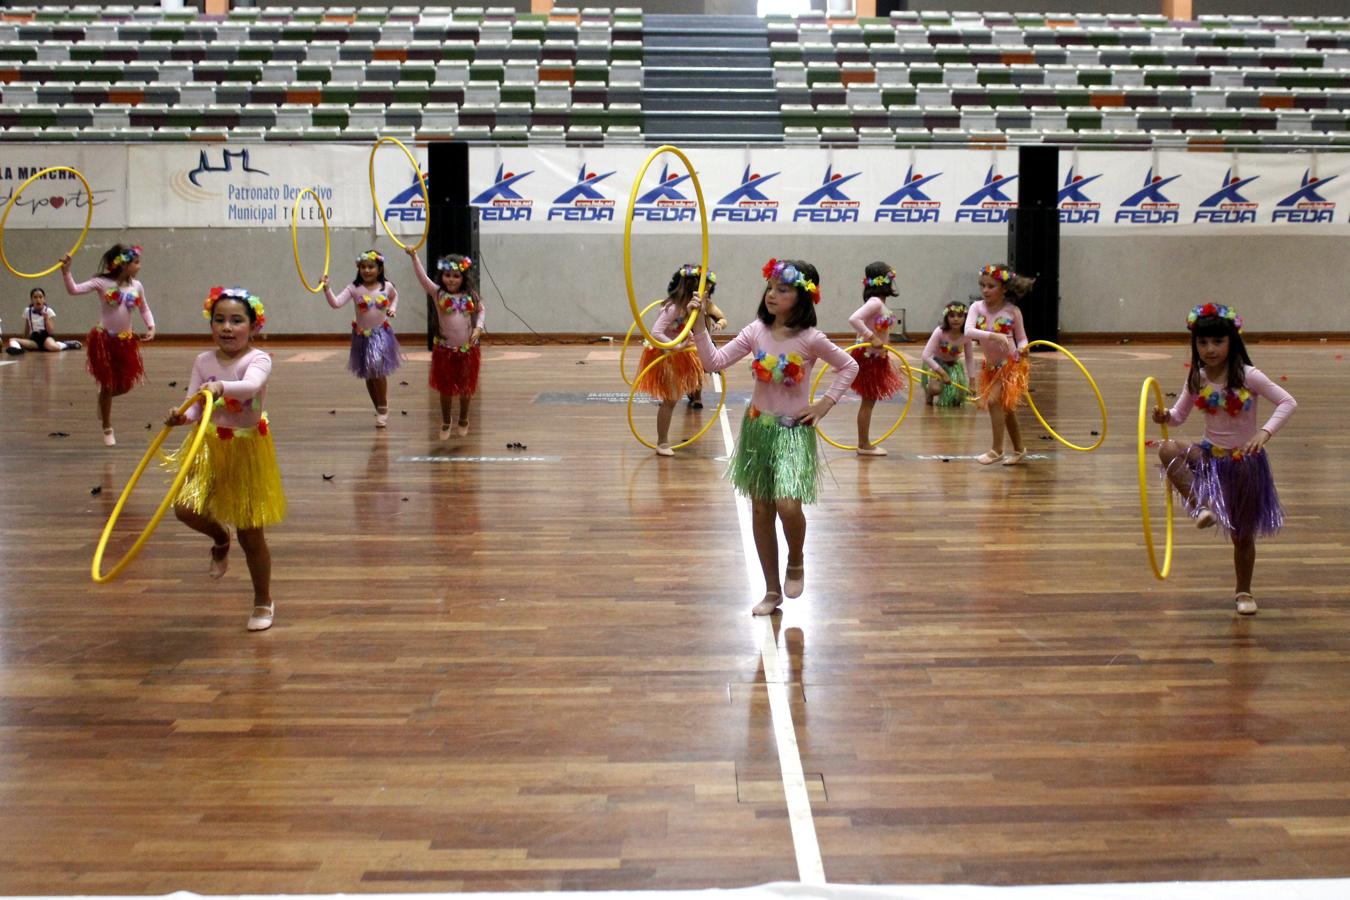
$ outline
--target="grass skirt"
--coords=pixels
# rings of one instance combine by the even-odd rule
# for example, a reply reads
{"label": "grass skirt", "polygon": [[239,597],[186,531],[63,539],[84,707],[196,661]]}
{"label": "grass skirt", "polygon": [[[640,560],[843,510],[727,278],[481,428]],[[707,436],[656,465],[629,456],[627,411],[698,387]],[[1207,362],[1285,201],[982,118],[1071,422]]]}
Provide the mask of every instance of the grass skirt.
{"label": "grass skirt", "polygon": [[481,351],[478,345],[469,346],[467,350],[442,344],[438,341],[433,351],[432,362],[428,385],[444,396],[471,396],[477,393],[481,360]]}
{"label": "grass skirt", "polygon": [[1229,451],[1202,441],[1194,447],[1200,451],[1188,454],[1186,461],[1193,477],[1192,509],[1204,506],[1211,510],[1217,518],[1217,527],[1224,535],[1239,539],[1270,536],[1278,532],[1282,526],[1284,514],[1277,492],[1267,452],[1263,450],[1251,455],[1235,456]]}
{"label": "grass skirt", "polygon": [[124,332],[118,335],[109,334],[102,326],[95,326],[87,335],[85,343],[88,371],[102,387],[117,393],[123,393],[145,380],[143,360],[139,348],[139,340],[134,333]]}
{"label": "grass skirt", "polygon": [[[190,467],[188,476],[174,503],[224,525],[231,525],[238,529],[255,529],[281,522],[285,516],[287,505],[281,482],[272,438],[265,419],[258,428],[236,429],[211,427],[200,450]],[[179,450],[166,456],[166,463],[176,468],[191,439],[191,431]]]}
{"label": "grass skirt", "polygon": [[867,348],[859,348],[851,351],[851,356],[859,365],[858,373],[851,385],[851,389],[862,398],[875,401],[888,399],[899,391],[906,379],[887,351],[883,350],[877,355],[870,354]]}
{"label": "grass skirt", "polygon": [[[704,373],[696,352],[692,350],[670,352],[666,361],[656,366],[639,381],[636,390],[662,401],[673,402],[690,393],[701,390]],[[639,364],[639,373],[666,352],[652,347],[644,347]]]}
{"label": "grass skirt", "polygon": [[368,337],[360,331],[353,331],[348,364],[348,368],[355,376],[368,380],[386,377],[398,369],[401,363],[399,343],[391,327],[375,328]]}
{"label": "grass skirt", "polygon": [[814,503],[818,494],[818,466],[817,435],[813,427],[803,425],[787,426],[781,424],[779,418],[749,406],[743,419],[740,433],[729,464],[728,476],[739,493],[754,500],[796,499],[806,503]]}
{"label": "grass skirt", "polygon": [[979,409],[987,409],[990,403],[989,396],[996,386],[1001,385],[1003,390],[997,404],[1006,412],[1011,412],[1020,404],[1029,387],[1030,373],[1030,360],[1024,356],[1016,361],[1008,359],[997,366],[990,366],[987,361],[982,364],[980,384]]}
{"label": "grass skirt", "polygon": [[[941,391],[934,397],[934,405],[942,407],[958,407],[964,405],[969,395],[954,385],[969,386],[967,374],[962,361],[958,360],[952,363],[939,363],[951,381],[943,382]],[[924,374],[922,378],[922,384],[926,389],[930,375]]]}

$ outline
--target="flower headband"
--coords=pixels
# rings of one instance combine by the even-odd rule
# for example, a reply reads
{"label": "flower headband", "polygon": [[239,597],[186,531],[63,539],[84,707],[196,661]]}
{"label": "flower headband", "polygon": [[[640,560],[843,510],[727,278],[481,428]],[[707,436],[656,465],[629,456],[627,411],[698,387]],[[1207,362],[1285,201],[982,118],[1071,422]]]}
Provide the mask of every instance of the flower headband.
{"label": "flower headband", "polygon": [[944,308],[943,313],[944,317],[951,315],[967,315],[969,310],[966,304],[958,302],[954,302],[949,304]]}
{"label": "flower headband", "polygon": [[124,249],[118,254],[112,258],[110,265],[113,269],[122,267],[140,258],[142,254],[142,249],[138,244]]}
{"label": "flower headband", "polygon": [[1014,274],[1010,269],[994,265],[987,265],[980,270],[980,275],[985,275],[990,276],[1005,284],[1010,281]]}
{"label": "flower headband", "polygon": [[361,262],[368,261],[377,262],[383,265],[385,262],[385,258],[382,254],[375,250],[367,250],[359,255],[356,260],[358,266]]}
{"label": "flower headband", "polygon": [[474,265],[470,258],[466,257],[457,262],[447,257],[441,257],[437,263],[437,270],[440,272],[458,272],[462,274],[467,272]]}
{"label": "flower headband", "polygon": [[821,298],[818,285],[789,262],[775,259],[771,259],[762,267],[762,273],[766,280],[776,280],[781,283],[793,285],[802,289],[811,297],[814,304],[819,304]]}
{"label": "flower headband", "polygon": [[212,317],[212,311],[216,303],[222,299],[234,300],[248,305],[254,312],[256,319],[254,326],[254,332],[260,332],[264,326],[266,319],[264,307],[260,298],[252,294],[247,288],[239,287],[224,288],[223,286],[216,286],[210,289],[208,296],[203,304],[203,316],[209,321]]}
{"label": "flower headband", "polygon": [[1202,318],[1216,318],[1228,321],[1234,326],[1238,333],[1241,333],[1243,326],[1243,320],[1233,307],[1211,303],[1207,303],[1194,307],[1187,316],[1187,326],[1189,331],[1194,331],[1197,321]]}
{"label": "flower headband", "polygon": [[[679,269],[677,275],[681,278],[691,277],[696,278],[702,274],[702,270],[700,266],[690,264],[686,264]],[[706,280],[708,284],[716,285],[717,279],[715,272],[710,269],[708,269]]]}
{"label": "flower headband", "polygon": [[896,277],[896,272],[892,269],[885,274],[869,278],[864,277],[863,283],[864,287],[881,287],[894,284]]}

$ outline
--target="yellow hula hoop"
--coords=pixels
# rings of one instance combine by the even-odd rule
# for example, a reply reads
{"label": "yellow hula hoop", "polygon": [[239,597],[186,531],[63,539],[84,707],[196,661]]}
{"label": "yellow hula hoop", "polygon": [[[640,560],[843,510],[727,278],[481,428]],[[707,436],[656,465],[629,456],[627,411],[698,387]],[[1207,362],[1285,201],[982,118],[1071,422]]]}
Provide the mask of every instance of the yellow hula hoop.
{"label": "yellow hula hoop", "polygon": [[43,277],[59,269],[62,265],[59,261],[41,272],[29,273],[19,271],[10,263],[4,251],[4,231],[8,216],[19,197],[28,186],[41,177],[49,173],[64,171],[74,174],[82,184],[89,201],[86,208],[86,221],[80,234],[75,243],[65,256],[72,256],[79,250],[88,234],[92,223],[93,205],[92,189],[84,176],[76,169],[66,166],[54,166],[42,169],[27,179],[13,193],[0,217],[0,260],[9,272],[18,277],[32,279]]}
{"label": "yellow hula hoop", "polygon": [[[1161,568],[1158,564],[1151,528],[1151,519],[1148,498],[1148,480],[1147,425],[1149,417],[1151,398],[1153,408],[1164,408],[1163,396],[1160,388],[1154,377],[1147,377],[1143,383],[1140,396],[1138,426],[1138,467],[1140,499],[1144,539],[1150,566],[1155,577],[1164,581],[1170,573],[1174,546],[1173,500],[1171,486],[1166,487],[1166,519],[1164,559]],[[1161,431],[1164,441],[1169,437],[1166,423],[1161,423]]]}
{"label": "yellow hula hoop", "polygon": [[[375,212],[388,236],[402,249],[416,251],[426,242],[429,233],[430,209],[429,195],[424,176],[411,151],[396,137],[386,136],[378,139],[372,147],[369,159],[369,177],[372,201]],[[410,246],[403,243],[394,233],[385,220],[378,200],[375,179],[375,158],[377,150],[383,143],[392,143],[398,146],[408,159],[417,176],[424,200],[426,214],[422,236],[415,245]]]}
{"label": "yellow hula hoop", "polygon": [[1053,429],[1039,411],[1029,390],[1026,395],[1028,404],[1036,418],[1052,437],[1068,448],[1082,452],[1090,452],[1099,448],[1104,442],[1107,436],[1108,422],[1107,412],[1102,395],[1095,381],[1087,369],[1076,356],[1062,346],[1047,340],[1035,340],[1028,343],[1024,349],[1024,353],[1036,346],[1047,346],[1065,355],[1083,373],[1094,393],[1102,420],[1101,432],[1094,444],[1081,446],[1068,441]]}
{"label": "yellow hula hoop", "polygon": [[955,382],[944,372],[936,372],[925,368],[916,373],[911,369],[907,370],[910,380],[916,383],[921,383],[921,378],[925,375],[931,378],[935,378],[943,383],[948,384],[973,396],[977,393],[969,387]]}
{"label": "yellow hula hoop", "polygon": [[102,559],[113,529],[127,500],[143,473],[172,431],[171,426],[165,426],[149,447],[129,479],[112,511],[96,547],[91,567],[91,577],[95,583],[103,584],[116,578],[138,555],[172,504],[186,479],[190,467],[200,449],[211,422],[214,398],[208,390],[202,390],[189,398],[179,407],[178,414],[183,414],[195,404],[204,400],[204,410],[198,426],[171,486],[155,512],[130,549],[106,574],[100,574]]}
{"label": "yellow hula hoop", "polygon": [[305,188],[297,196],[293,205],[291,221],[291,233],[294,258],[297,272],[305,288],[311,293],[318,293],[323,289],[322,280],[318,285],[313,285],[307,280],[301,263],[298,245],[297,222],[297,215],[301,201],[306,194],[313,196],[319,208],[323,229],[325,252],[323,276],[328,276],[331,257],[331,244],[328,218],[324,204],[322,200],[313,188]]}
{"label": "yellow hula hoop", "polygon": [[701,252],[700,275],[696,294],[702,295],[705,291],[709,260],[709,234],[706,207],[700,182],[694,167],[686,155],[678,148],[672,145],[662,145],[651,152],[640,168],[631,188],[625,222],[623,243],[625,284],[634,321],[648,343],[660,349],[669,350],[676,348],[687,339],[698,317],[698,310],[693,311],[680,333],[669,341],[662,341],[654,337],[643,323],[638,307],[632,271],[632,229],[636,204],[642,180],[651,164],[662,154],[668,152],[679,158],[685,165],[696,193],[701,227]]}
{"label": "yellow hula hoop", "polygon": [[[626,374],[626,352],[628,348],[634,332],[637,327],[636,321],[629,327],[622,345],[619,363],[621,375],[626,385],[632,386],[636,381],[630,380]],[[639,315],[644,316],[652,309],[665,301],[664,298],[654,301],[643,309]]]}
{"label": "yellow hula hoop", "polygon": [[[873,446],[879,445],[896,431],[906,418],[909,413],[913,398],[913,388],[906,385],[906,400],[900,416],[888,430],[873,442]],[[914,380],[913,371],[904,356],[888,343],[884,349],[897,358],[903,367],[904,373],[910,380]],[[836,442],[823,432],[817,424],[815,429],[822,439],[835,448],[846,451],[857,451],[857,445],[846,445]],[[829,366],[822,366],[814,379],[808,401],[813,403],[818,386]],[[853,350],[871,346],[870,342],[863,342],[845,348],[845,353],[851,353]]]}
{"label": "yellow hula hoop", "polygon": [[[654,450],[658,449],[657,445],[649,442],[637,431],[633,415],[633,403],[637,390],[637,385],[648,372],[664,362],[673,354],[667,352],[655,359],[645,367],[633,381],[627,404],[627,416],[630,429],[634,437],[647,448]],[[722,378],[722,389],[718,405],[701,429],[691,437],[680,443],[671,445],[670,449],[674,450],[693,444],[703,436],[718,419],[725,405],[727,393],[727,381],[724,373],[718,373]],[[693,348],[681,352],[696,352]]]}

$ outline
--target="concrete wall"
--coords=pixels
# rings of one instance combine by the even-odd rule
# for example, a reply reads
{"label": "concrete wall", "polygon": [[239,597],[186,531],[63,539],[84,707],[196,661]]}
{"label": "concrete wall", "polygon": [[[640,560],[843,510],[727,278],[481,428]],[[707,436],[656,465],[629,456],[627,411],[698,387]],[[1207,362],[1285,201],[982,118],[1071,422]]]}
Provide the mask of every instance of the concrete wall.
{"label": "concrete wall", "polygon": [[[1350,333],[1350,292],[1339,266],[1350,248],[1350,238],[1311,236],[1184,236],[1159,231],[1148,235],[1068,236],[1063,241],[1061,328],[1068,332],[1179,332],[1187,308],[1206,299],[1236,304],[1254,332]],[[736,325],[752,319],[761,287],[759,268],[769,256],[807,258],[821,269],[824,300],[819,312],[823,328],[847,331],[847,316],[857,305],[862,268],[873,259],[887,260],[902,274],[903,294],[893,305],[907,308],[910,333],[927,333],[942,306],[976,291],[975,268],[1006,258],[1006,239],[992,236],[921,236],[903,239],[788,236],[714,238],[712,264],[719,275],[718,302]],[[130,233],[94,232],[75,260],[77,281],[92,275],[103,249],[117,240],[135,240],[146,248],[142,275],[161,333],[204,334],[200,303],[212,284],[245,284],[264,298],[271,334],[345,334],[351,311],[334,311],[299,285],[287,229],[164,229]],[[495,282],[481,277],[491,333],[528,334],[530,329],[505,308],[509,304],[533,329],[545,333],[622,335],[629,323],[619,236],[483,236],[482,256]],[[426,331],[426,307],[404,254],[367,230],[334,230],[332,276],[336,287],[353,276],[355,254],[373,245],[389,256],[387,274],[404,292],[396,328],[409,339]],[[641,305],[661,294],[672,269],[697,257],[697,234],[686,239],[651,236],[634,238],[635,279]],[[14,332],[30,286],[43,285],[57,311],[62,335],[82,334],[97,319],[94,297],[66,297],[58,274],[33,282],[9,278],[1,313],[8,333]],[[75,233],[10,230],[5,236],[7,253],[16,266],[42,268],[74,240]],[[322,249],[308,245],[303,251],[311,279],[317,278]]]}

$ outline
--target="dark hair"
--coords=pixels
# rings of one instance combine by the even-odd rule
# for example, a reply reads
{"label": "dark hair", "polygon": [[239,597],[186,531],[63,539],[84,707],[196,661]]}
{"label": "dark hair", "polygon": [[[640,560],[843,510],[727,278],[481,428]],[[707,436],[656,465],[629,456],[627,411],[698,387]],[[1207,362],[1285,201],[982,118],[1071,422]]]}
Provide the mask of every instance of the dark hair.
{"label": "dark hair", "polygon": [[230,301],[238,303],[243,306],[251,326],[257,325],[257,314],[253,306],[245,299],[226,293],[216,298],[212,303],[210,309],[213,320],[216,309],[220,302]]}
{"label": "dark hair", "polygon": [[[358,259],[357,264],[357,271],[352,282],[352,286],[362,286],[364,283],[360,275],[359,267],[359,263],[363,261],[368,261],[375,262],[377,266],[377,276],[381,285],[381,289],[384,289],[387,284],[385,274],[385,265],[383,261],[379,260],[368,260]],[[369,253],[375,251],[365,251]]]}
{"label": "dark hair", "polygon": [[[885,284],[877,285],[865,283],[863,293],[863,300],[870,299],[874,297],[893,297],[898,296],[893,280]],[[882,261],[875,261],[867,265],[864,272],[866,282],[870,282],[871,279],[894,274],[894,268],[889,264]]]}
{"label": "dark hair", "polygon": [[1029,294],[1035,283],[1035,278],[1015,273],[1007,263],[997,263],[997,267],[1013,273],[1008,282],[999,282],[1004,285],[1005,299],[1010,302],[1017,303]]}
{"label": "dark hair", "polygon": [[[814,298],[799,285],[795,287],[797,299],[786,325],[790,329],[795,330],[817,326],[817,319]],[[819,290],[820,278],[815,267],[809,263],[801,260],[779,260],[792,266],[816,284]],[[772,285],[766,285],[757,312],[758,319],[766,325],[772,325],[775,317],[768,311],[765,300]]]}
{"label": "dark hair", "polygon": [[[673,273],[667,285],[667,296],[664,302],[669,303],[685,304],[696,294],[701,274],[682,274],[688,269],[698,269],[693,262],[682,266]],[[709,298],[715,293],[716,283],[710,271],[710,276],[705,283],[705,293]]]}
{"label": "dark hair", "polygon": [[1226,386],[1228,390],[1238,390],[1246,384],[1244,366],[1253,365],[1240,332],[1231,320],[1216,316],[1208,316],[1197,319],[1191,331],[1191,367],[1187,382],[1193,392],[1198,392],[1203,386],[1204,366],[1200,358],[1198,348],[1198,337],[1216,338],[1229,337]]}
{"label": "dark hair", "polygon": [[450,263],[458,266],[469,260],[470,264],[469,269],[460,271],[463,290],[473,296],[476,301],[478,297],[478,289],[476,278],[473,273],[475,269],[470,258],[459,254],[446,254],[438,259],[437,266],[437,283],[443,287],[442,279],[447,271],[441,266],[442,262]]}
{"label": "dark hair", "polygon": [[[950,324],[950,318],[952,314],[944,308],[944,312],[941,326],[944,331],[952,327]],[[966,304],[967,308],[966,312],[962,315],[968,315],[969,304]]]}
{"label": "dark hair", "polygon": [[126,264],[118,265],[114,270],[112,262],[119,256],[133,248],[129,245],[124,245],[117,243],[107,250],[101,258],[99,276],[117,278]]}
{"label": "dark hair", "polygon": [[30,307],[35,294],[41,293],[45,301],[45,289],[39,286],[40,287],[35,287],[30,290]]}

